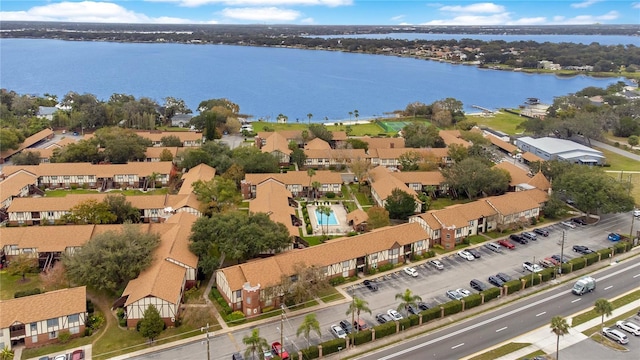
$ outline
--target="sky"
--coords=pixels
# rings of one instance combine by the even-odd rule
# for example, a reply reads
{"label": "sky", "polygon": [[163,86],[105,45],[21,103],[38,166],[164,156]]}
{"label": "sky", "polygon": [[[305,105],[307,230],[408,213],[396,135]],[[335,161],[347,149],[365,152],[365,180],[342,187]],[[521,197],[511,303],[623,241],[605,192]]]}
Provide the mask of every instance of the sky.
{"label": "sky", "polygon": [[593,24],[640,24],[640,1],[609,0],[510,0],[487,2],[467,0],[284,0],[97,0],[87,1],[65,0],[1,0],[0,5],[0,20],[123,23],[190,24],[284,24],[307,25],[393,25],[399,26],[422,25],[552,25]]}

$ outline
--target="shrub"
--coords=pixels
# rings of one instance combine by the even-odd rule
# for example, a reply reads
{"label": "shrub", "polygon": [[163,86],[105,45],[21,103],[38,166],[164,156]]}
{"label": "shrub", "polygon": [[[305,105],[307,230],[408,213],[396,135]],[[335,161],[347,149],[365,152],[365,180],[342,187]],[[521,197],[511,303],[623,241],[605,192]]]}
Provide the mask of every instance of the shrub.
{"label": "shrub", "polygon": [[78,185],[76,184],[71,184],[70,186],[71,190],[76,190],[78,187]]}
{"label": "shrub", "polygon": [[28,296],[39,294],[43,293],[42,292],[40,288],[33,288],[31,289],[22,291],[18,291],[14,293],[14,298],[18,298]]}
{"label": "shrub", "polygon": [[368,276],[369,275],[372,275],[377,273],[377,268],[370,267],[367,271]]}
{"label": "shrub", "polygon": [[410,315],[408,318],[411,327],[416,326],[419,324],[419,318],[421,318],[417,315]]}
{"label": "shrub", "polygon": [[389,335],[397,333],[396,332],[396,325],[395,320],[394,322],[390,322],[374,327],[376,336],[376,339],[379,339]]}
{"label": "shrub", "polygon": [[232,310],[228,304],[224,299],[219,292],[216,287],[212,287],[210,293],[209,297],[213,300],[214,300],[219,304],[222,309],[222,312],[224,316],[229,315],[232,311]]}
{"label": "shrub", "polygon": [[478,306],[481,304],[482,299],[480,294],[474,294],[464,298],[465,302],[465,310]]}
{"label": "shrub", "polygon": [[535,226],[536,224],[537,226],[538,219],[534,217],[533,217],[529,219],[531,220],[530,221],[531,225]]}
{"label": "shrub", "polygon": [[121,318],[119,319],[118,320],[119,326],[125,328],[127,327],[127,319],[125,318]]}
{"label": "shrub", "polygon": [[631,249],[632,245],[630,242],[626,241],[620,241],[614,245],[615,253],[616,254],[617,254],[629,251]]}
{"label": "shrub", "polygon": [[483,291],[485,302],[487,302],[498,297],[500,294],[500,288],[494,287],[488,289]]}
{"label": "shrub", "polygon": [[328,199],[332,199],[336,197],[336,194],[333,192],[328,192],[327,191],[326,196]]}
{"label": "shrub", "polygon": [[[319,357],[319,350],[317,346],[310,346],[309,348],[302,350],[303,358],[304,359],[314,359]],[[291,352],[290,355],[291,357]]]}
{"label": "shrub", "polygon": [[84,335],[85,337],[87,336],[91,336],[93,332],[91,328],[87,327],[86,327],[84,331]]}
{"label": "shrub", "polygon": [[[400,331],[406,330],[412,326],[413,326],[409,317],[408,317],[401,319],[399,322],[399,327]],[[416,320],[416,325],[418,321]],[[417,317],[415,318],[417,319]]]}
{"label": "shrub", "polygon": [[570,262],[572,265],[572,271],[576,271],[581,269],[585,267],[585,259],[582,257],[578,258],[577,258],[570,260]]}
{"label": "shrub", "polygon": [[435,251],[431,250],[428,251],[423,254],[423,257],[424,259],[434,257],[436,255]]}
{"label": "shrub", "polygon": [[435,307],[421,312],[421,315],[423,319],[423,323],[425,323],[432,320],[440,318],[441,313],[441,309],[439,307]]}
{"label": "shrub", "polygon": [[95,309],[94,304],[90,301],[92,300],[86,300],[86,306],[88,314],[88,315],[92,315],[94,313]]}
{"label": "shrub", "polygon": [[587,261],[587,266],[591,265],[597,262],[598,262],[598,253],[592,253],[584,256],[584,257]]}
{"label": "shrub", "polygon": [[313,230],[311,224],[310,225],[307,221],[307,225],[306,228],[307,234],[313,234]]}
{"label": "shrub", "polygon": [[329,281],[329,283],[333,286],[337,286],[341,284],[345,283],[345,278],[341,276],[333,278],[332,277]]}
{"label": "shrub", "polygon": [[371,341],[372,337],[372,335],[371,330],[364,330],[356,333],[353,340],[355,345],[360,345]]}
{"label": "shrub", "polygon": [[117,318],[119,319],[123,319],[124,317],[124,309],[122,308],[118,308],[116,312]]}
{"label": "shrub", "polygon": [[508,282],[504,283],[507,288],[507,294],[511,294],[516,292],[520,290],[521,286],[521,281],[518,279],[514,280],[512,280]]}
{"label": "shrub", "polygon": [[561,265],[562,273],[563,274],[567,274],[571,272],[572,272],[572,264],[570,263],[564,263]]}
{"label": "shrub", "polygon": [[262,309],[262,313],[268,313],[274,310],[274,307],[272,306],[268,306],[263,308]]}
{"label": "shrub", "polygon": [[550,268],[547,268],[542,270],[539,274],[543,275],[542,276],[542,281],[545,282],[550,280],[553,278],[553,274],[556,268],[554,267]]}
{"label": "shrub", "polygon": [[58,341],[62,344],[66,344],[71,339],[71,335],[69,331],[67,330],[62,330],[61,332],[60,330],[58,337]]}
{"label": "shrub", "polygon": [[354,236],[358,234],[359,233],[355,231],[351,231],[347,233],[347,237],[351,237]]}
{"label": "shrub", "polygon": [[[523,279],[525,282],[525,288],[528,288],[534,285],[536,285],[540,284],[541,280],[540,281],[540,276],[538,276],[538,273],[534,273],[533,276],[531,274],[524,276],[520,278],[521,282]],[[533,285],[532,283],[533,280]]]}
{"label": "shrub", "polygon": [[332,339],[321,344],[323,348],[323,356],[337,352],[346,348],[346,340],[344,339]]}
{"label": "shrub", "polygon": [[441,305],[444,310],[444,314],[445,316],[458,313],[463,310],[462,309],[462,302],[459,300],[452,300],[448,302]]}
{"label": "shrub", "polygon": [[241,311],[235,311],[230,314],[226,316],[225,320],[230,323],[234,323],[237,324],[241,323],[245,320],[245,316],[243,312]]}
{"label": "shrub", "polygon": [[94,313],[94,315],[89,317],[89,318],[86,325],[92,329],[94,331],[98,330],[104,324],[105,320],[105,319],[102,313],[97,312],[99,313]]}
{"label": "shrub", "polygon": [[378,268],[379,272],[383,272],[391,270],[394,268],[394,265],[390,263],[388,263],[378,266]]}

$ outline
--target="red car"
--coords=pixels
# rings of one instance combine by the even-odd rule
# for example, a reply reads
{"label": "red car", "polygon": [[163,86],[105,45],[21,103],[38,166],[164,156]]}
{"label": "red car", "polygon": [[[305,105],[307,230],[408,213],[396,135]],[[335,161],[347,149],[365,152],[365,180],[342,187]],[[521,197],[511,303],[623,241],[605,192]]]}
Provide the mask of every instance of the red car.
{"label": "red car", "polygon": [[512,250],[515,248],[515,245],[508,240],[506,239],[501,239],[503,240],[499,240],[498,243],[499,244],[502,246]]}
{"label": "red car", "polygon": [[72,360],[84,360],[84,350],[80,349],[73,351],[70,358]]}
{"label": "red car", "polygon": [[283,349],[281,343],[276,341],[272,343],[272,353],[277,356],[278,356],[282,359],[285,360],[289,359],[289,355],[287,351]]}

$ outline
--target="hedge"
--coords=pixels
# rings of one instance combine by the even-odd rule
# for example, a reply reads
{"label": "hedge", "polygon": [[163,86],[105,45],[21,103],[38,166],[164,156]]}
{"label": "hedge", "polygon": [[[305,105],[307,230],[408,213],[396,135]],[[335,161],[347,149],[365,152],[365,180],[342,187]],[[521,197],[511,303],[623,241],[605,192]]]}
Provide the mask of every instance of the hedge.
{"label": "hedge", "polygon": [[333,339],[322,343],[323,356],[334,353],[339,352],[337,351],[342,350],[346,349],[346,340],[344,339]]}
{"label": "hedge", "polygon": [[[317,346],[310,346],[309,348],[305,349],[302,350],[303,358],[306,359],[314,359],[319,357],[319,350]],[[293,354],[289,352],[290,356]],[[297,358],[297,353],[296,356]]]}
{"label": "hedge", "polygon": [[[420,316],[416,315],[410,315],[408,318],[409,322],[411,327],[419,325],[419,320]],[[407,328],[406,326],[405,328]]]}
{"label": "hedge", "polygon": [[357,345],[364,344],[364,343],[371,342],[372,340],[372,334],[371,330],[364,330],[356,333],[353,340],[356,346]]}
{"label": "hedge", "polygon": [[374,326],[376,339],[382,338],[389,335],[397,333],[396,332],[396,325],[395,321],[392,322],[390,322],[376,326],[375,327]]}
{"label": "hedge", "polygon": [[508,282],[507,282],[503,285],[507,288],[506,292],[507,294],[511,294],[516,292],[520,290],[522,285],[520,280],[518,279],[514,280],[512,280]]}
{"label": "hedge", "polygon": [[551,280],[553,277],[554,271],[556,271],[556,268],[554,267],[550,268],[547,268],[538,273],[542,275],[542,281],[545,282]]}
{"label": "hedge", "polygon": [[592,253],[584,256],[585,259],[586,257],[587,262],[587,266],[589,266],[593,264],[598,261],[599,254],[597,253]]}
{"label": "hedge", "polygon": [[440,306],[444,309],[444,314],[445,316],[458,313],[463,310],[462,309],[462,302],[459,300],[452,300]]}
{"label": "hedge", "polygon": [[562,273],[563,274],[568,274],[572,272],[572,264],[570,263],[564,263],[561,265]]}
{"label": "hedge", "polygon": [[233,311],[232,310],[228,304],[224,299],[219,292],[216,287],[212,287],[210,292],[209,297],[214,299],[221,307],[224,315],[225,316],[231,313]]}
{"label": "hedge", "polygon": [[576,271],[581,269],[585,267],[585,259],[581,257],[580,258],[576,258],[569,261],[572,265],[572,271]]}
{"label": "hedge", "polygon": [[482,292],[484,295],[484,299],[485,303],[493,299],[497,298],[500,294],[500,288],[494,287],[492,287]]}
{"label": "hedge", "polygon": [[14,298],[17,298],[29,296],[39,294],[43,293],[42,292],[40,288],[33,288],[31,289],[22,291],[18,291],[14,293]]}
{"label": "hedge", "polygon": [[423,324],[429,321],[440,318],[441,313],[441,309],[439,307],[435,307],[435,308],[428,309],[420,313],[422,317],[423,320]]}
{"label": "hedge", "polygon": [[472,308],[480,305],[482,301],[482,298],[480,294],[473,294],[469,296],[464,298],[465,302],[465,310],[470,309]]}
{"label": "hedge", "polygon": [[[525,282],[525,288],[528,288],[532,286],[532,277],[531,273],[520,278],[521,282],[523,279]],[[539,278],[538,273],[534,273],[533,278],[533,285],[537,285],[541,283],[540,276]]]}
{"label": "hedge", "polygon": [[345,283],[345,279],[343,276],[339,276],[337,277],[331,278],[329,281],[330,285],[335,287],[336,286]]}
{"label": "hedge", "polygon": [[378,266],[379,272],[384,272],[390,270],[392,270],[394,267],[394,265],[390,263],[388,263]]}
{"label": "hedge", "polygon": [[[411,321],[409,317],[408,317],[401,319],[399,322],[399,327],[400,331],[405,330],[411,327],[412,326]],[[417,320],[416,323],[417,325]]]}

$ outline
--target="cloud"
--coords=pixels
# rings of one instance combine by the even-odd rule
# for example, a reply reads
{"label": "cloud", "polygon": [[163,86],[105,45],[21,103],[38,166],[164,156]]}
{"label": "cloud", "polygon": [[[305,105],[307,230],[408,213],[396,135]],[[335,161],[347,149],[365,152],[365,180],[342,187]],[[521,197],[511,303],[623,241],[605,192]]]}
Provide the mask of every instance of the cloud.
{"label": "cloud", "polygon": [[402,20],[405,16],[406,15],[399,15],[391,17],[391,20],[394,21],[398,21]]}
{"label": "cloud", "polygon": [[266,7],[289,6],[320,6],[335,7],[352,5],[354,0],[146,0],[144,1],[157,2],[166,2],[177,3],[182,6],[189,7],[198,7],[206,5],[217,4],[233,7]]}
{"label": "cloud", "polygon": [[521,18],[510,22],[505,25],[542,25],[547,24],[547,18],[545,17],[534,17],[532,18]]}
{"label": "cloud", "polygon": [[603,0],[585,0],[585,1],[578,3],[572,3],[570,6],[573,8],[586,8],[599,2]]}
{"label": "cloud", "polygon": [[507,24],[511,21],[509,13],[502,13],[488,16],[468,15],[463,15],[455,17],[451,19],[443,19],[430,21],[422,24],[421,25],[489,25],[503,25]]}
{"label": "cloud", "polygon": [[300,23],[305,24],[315,24],[315,20],[313,18],[309,17],[307,18],[302,19],[301,18]]}
{"label": "cloud", "polygon": [[636,9],[640,9],[640,2],[635,2],[637,3],[632,3],[632,8]]}
{"label": "cloud", "polygon": [[468,14],[473,13],[498,13],[505,12],[505,7],[501,5],[497,5],[493,3],[477,3],[464,6],[443,6],[439,8],[439,10],[445,12],[464,13]]}
{"label": "cloud", "polygon": [[293,10],[274,7],[251,7],[247,8],[226,8],[221,11],[220,14],[227,18],[238,20],[261,22],[267,22],[271,23],[278,22],[290,22],[295,20],[301,16],[300,12]]}
{"label": "cloud", "polygon": [[194,23],[191,20],[171,17],[165,17],[153,18],[143,14],[128,10],[122,6],[112,3],[104,2],[85,1],[81,2],[64,2],[49,4],[41,6],[35,6],[25,11],[8,11],[0,12],[0,18],[4,21],[47,21],[70,22],[121,23],[170,23],[174,24],[185,23]]}
{"label": "cloud", "polygon": [[597,16],[591,15],[584,15],[568,18],[562,19],[562,23],[565,24],[578,25],[599,23],[605,21],[610,21],[619,18],[620,14],[616,11],[611,11],[605,14]]}

